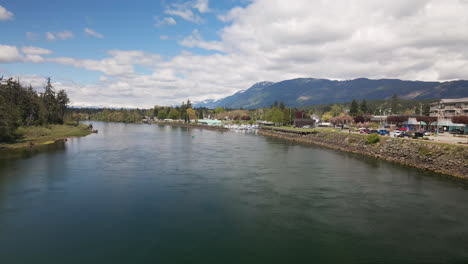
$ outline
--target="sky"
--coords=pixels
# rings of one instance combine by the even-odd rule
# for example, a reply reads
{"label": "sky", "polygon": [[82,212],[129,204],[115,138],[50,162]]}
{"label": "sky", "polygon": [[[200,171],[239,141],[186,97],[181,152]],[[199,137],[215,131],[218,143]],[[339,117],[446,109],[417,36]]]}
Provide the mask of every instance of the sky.
{"label": "sky", "polygon": [[156,105],[177,105],[188,99],[194,102],[210,99],[219,99],[245,89],[260,81],[275,81],[304,77],[344,80],[358,78],[396,78],[408,80],[442,81],[468,78],[468,0],[398,0],[386,1],[362,0],[192,0],[87,1],[35,0],[0,0],[0,76],[17,78],[23,83],[42,91],[46,77],[51,77],[55,90],[64,89],[70,97],[72,106],[142,107],[147,108]]}

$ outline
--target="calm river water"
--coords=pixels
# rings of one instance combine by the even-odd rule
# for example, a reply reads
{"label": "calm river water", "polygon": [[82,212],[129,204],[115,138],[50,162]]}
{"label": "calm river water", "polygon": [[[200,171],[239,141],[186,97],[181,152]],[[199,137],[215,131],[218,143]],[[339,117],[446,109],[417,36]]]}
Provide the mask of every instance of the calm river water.
{"label": "calm river water", "polygon": [[373,159],[318,147],[298,144],[257,135],[149,125],[110,123],[93,123],[100,133],[47,146],[34,153],[27,151],[8,155],[0,153],[0,263],[281,263],[439,263],[468,261],[468,183],[438,175]]}

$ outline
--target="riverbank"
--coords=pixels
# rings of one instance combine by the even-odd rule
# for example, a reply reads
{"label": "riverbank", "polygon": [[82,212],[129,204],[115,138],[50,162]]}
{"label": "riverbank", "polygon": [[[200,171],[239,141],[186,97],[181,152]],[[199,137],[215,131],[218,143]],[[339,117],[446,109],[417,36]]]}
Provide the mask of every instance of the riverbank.
{"label": "riverbank", "polygon": [[51,144],[58,140],[61,140],[72,137],[81,137],[86,136],[92,133],[92,129],[86,125],[82,124],[76,125],[57,125],[39,126],[21,127],[17,129],[16,133],[17,133],[21,136],[16,142],[12,143],[0,143],[0,149],[14,149],[29,148],[34,146]]}
{"label": "riverbank", "polygon": [[169,122],[154,122],[150,124],[166,125],[178,127],[191,128],[205,129],[209,130],[222,131],[227,131],[230,129],[220,126],[215,126],[203,125],[188,123]]}
{"label": "riverbank", "polygon": [[292,130],[269,128],[264,128],[259,130],[258,134],[269,136],[300,142],[309,143],[349,152],[377,158],[401,164],[435,172],[460,178],[468,179],[468,147],[428,142],[417,140],[386,137],[380,137],[380,141],[374,144],[366,144],[367,136],[363,135],[343,133],[318,129],[310,131],[306,134]]}

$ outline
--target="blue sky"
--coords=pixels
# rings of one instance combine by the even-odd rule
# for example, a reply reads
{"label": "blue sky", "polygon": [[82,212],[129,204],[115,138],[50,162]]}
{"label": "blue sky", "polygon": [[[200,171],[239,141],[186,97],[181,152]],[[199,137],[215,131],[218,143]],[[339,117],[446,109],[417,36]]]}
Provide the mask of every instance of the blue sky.
{"label": "blue sky", "polygon": [[[162,54],[168,57],[174,56],[181,52],[182,48],[176,42],[196,29],[208,40],[219,39],[217,32],[225,25],[216,18],[216,13],[225,12],[240,2],[232,1],[216,1],[209,7],[211,11],[203,15],[203,23],[194,23],[177,16],[168,16],[164,13],[172,4],[177,3],[183,4],[183,1],[123,1],[53,1],[35,0],[33,1],[0,1],[1,5],[14,12],[14,19],[6,23],[0,23],[0,29],[2,33],[2,44],[21,46],[39,46],[53,51],[55,56],[100,59],[106,58],[106,50],[143,50],[148,52]],[[93,83],[100,76],[99,72],[89,72],[52,63],[45,63],[39,67],[33,64],[16,63],[2,67],[9,71],[26,74],[51,75],[62,74],[77,81],[85,83]],[[73,37],[63,40],[47,41],[45,33],[72,31]],[[177,24],[171,26],[161,25],[156,27],[157,19],[162,19],[166,17],[172,17]],[[89,35],[84,32],[85,27],[101,34],[104,38],[97,38]],[[196,48],[187,48],[201,54],[209,54],[213,52]],[[161,36],[167,36],[167,40],[161,40]],[[32,32],[30,39],[25,33]]]}
{"label": "blue sky", "polygon": [[464,11],[468,9],[467,1],[450,0],[444,1],[419,0],[409,1],[397,0],[386,3],[377,3],[371,0],[340,0],[331,2],[303,0],[236,0],[116,1],[90,1],[0,0],[0,74],[9,77],[16,77],[40,90],[46,76],[51,76],[57,89],[65,89],[76,106],[111,106],[150,107],[156,104],[161,105],[178,104],[183,100],[199,101],[210,98],[217,99],[249,87],[259,81],[277,81],[299,77],[346,79],[362,77],[431,80],[468,79],[468,53],[465,48],[468,43],[468,19]]}

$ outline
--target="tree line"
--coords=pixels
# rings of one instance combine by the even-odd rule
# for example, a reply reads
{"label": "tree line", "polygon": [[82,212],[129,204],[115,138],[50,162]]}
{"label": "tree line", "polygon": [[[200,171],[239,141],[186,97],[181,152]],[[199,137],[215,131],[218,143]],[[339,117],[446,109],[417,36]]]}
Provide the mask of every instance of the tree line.
{"label": "tree line", "polygon": [[44,92],[40,93],[33,89],[31,85],[27,86],[22,85],[19,80],[15,80],[11,78],[5,80],[0,76],[0,142],[11,142],[19,138],[15,131],[20,126],[37,126],[51,124],[63,124],[67,106],[70,101],[64,89],[56,92],[51,83],[51,79],[48,78],[44,87]]}

